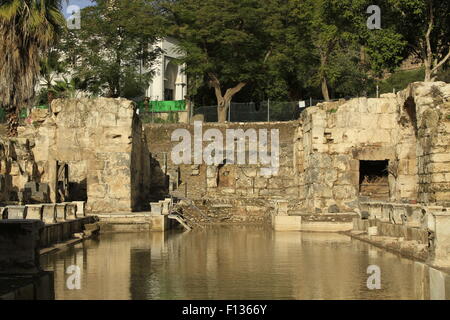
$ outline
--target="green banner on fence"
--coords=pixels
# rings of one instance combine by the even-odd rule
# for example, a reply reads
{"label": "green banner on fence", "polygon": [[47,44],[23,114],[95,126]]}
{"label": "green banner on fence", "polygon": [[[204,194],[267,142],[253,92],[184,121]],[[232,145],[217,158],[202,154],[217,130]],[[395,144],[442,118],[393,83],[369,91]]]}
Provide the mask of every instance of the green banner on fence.
{"label": "green banner on fence", "polygon": [[178,101],[150,101],[146,107],[143,102],[138,104],[138,105],[140,109],[144,111],[155,112],[162,112],[185,111],[186,109],[186,103],[183,99]]}

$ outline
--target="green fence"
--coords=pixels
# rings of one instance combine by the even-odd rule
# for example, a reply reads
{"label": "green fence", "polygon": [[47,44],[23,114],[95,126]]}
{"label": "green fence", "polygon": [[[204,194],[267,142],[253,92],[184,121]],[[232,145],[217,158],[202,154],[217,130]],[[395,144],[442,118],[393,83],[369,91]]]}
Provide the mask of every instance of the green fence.
{"label": "green fence", "polygon": [[140,111],[147,112],[170,112],[185,111],[186,109],[186,103],[183,99],[178,101],[157,101],[141,102],[137,103],[138,107],[139,107]]}

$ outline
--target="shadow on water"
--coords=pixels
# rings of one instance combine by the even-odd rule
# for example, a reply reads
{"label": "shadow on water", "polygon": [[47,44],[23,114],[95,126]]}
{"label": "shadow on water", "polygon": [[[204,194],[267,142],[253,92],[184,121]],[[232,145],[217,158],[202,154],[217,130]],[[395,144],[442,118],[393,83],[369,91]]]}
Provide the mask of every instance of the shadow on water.
{"label": "shadow on water", "polygon": [[[327,234],[288,232],[276,233],[263,226],[223,226],[185,233],[151,233],[105,234],[98,240],[90,240],[64,252],[41,258],[44,269],[55,271],[55,290],[57,299],[273,299],[449,299],[450,280],[448,276],[424,265],[398,256],[340,234]],[[367,268],[372,265],[380,266],[381,275],[381,290],[371,290],[367,289]],[[70,265],[80,266],[81,286],[80,290],[69,290],[67,286],[68,276],[65,272]]]}

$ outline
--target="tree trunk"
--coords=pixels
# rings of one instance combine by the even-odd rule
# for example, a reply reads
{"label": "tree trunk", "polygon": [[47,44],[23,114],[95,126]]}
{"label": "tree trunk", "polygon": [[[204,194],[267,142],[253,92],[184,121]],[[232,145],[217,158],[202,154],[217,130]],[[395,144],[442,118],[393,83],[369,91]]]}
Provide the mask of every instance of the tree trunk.
{"label": "tree trunk", "polygon": [[431,66],[428,62],[426,58],[424,61],[425,71],[425,77],[424,81],[427,82],[433,81],[432,80],[432,71]]}
{"label": "tree trunk", "polygon": [[327,66],[328,60],[328,54],[326,53],[320,53],[320,64],[321,62],[320,69],[320,73],[321,89],[323,97],[325,101],[329,101],[330,99],[328,85],[326,77],[325,67]]}
{"label": "tree trunk", "polygon": [[217,109],[218,113],[218,122],[221,123],[227,121],[228,116],[228,112],[233,96],[239,92],[244,86],[245,88],[246,83],[242,82],[232,88],[228,88],[224,96],[222,93],[220,82],[214,74],[210,73],[209,76],[211,80],[210,84],[214,87],[218,105]]}
{"label": "tree trunk", "polygon": [[434,19],[433,8],[431,3],[430,1],[429,8],[429,20],[428,29],[425,36],[425,48],[424,52],[425,54],[424,59],[425,73],[425,77],[424,82],[428,82],[432,81],[433,68],[432,63],[433,65],[433,54],[431,46],[430,36],[433,28],[434,23]]}
{"label": "tree trunk", "polygon": [[219,104],[219,100],[218,102],[218,121],[219,123],[223,123],[230,119],[228,119],[228,111],[230,106],[231,100],[231,98],[229,101],[225,101],[223,98]]}
{"label": "tree trunk", "polygon": [[329,101],[330,99],[328,87],[326,76],[323,76],[321,82],[321,86],[323,97],[325,101]]}
{"label": "tree trunk", "polygon": [[425,67],[425,77],[424,82],[432,82],[436,80],[438,70],[450,59],[450,50],[439,62],[438,57],[434,58],[433,50],[431,44],[431,33],[434,27],[434,18],[435,20],[434,14],[433,1],[428,2],[429,7],[428,14],[428,29],[425,35],[425,48],[422,53],[422,57]]}

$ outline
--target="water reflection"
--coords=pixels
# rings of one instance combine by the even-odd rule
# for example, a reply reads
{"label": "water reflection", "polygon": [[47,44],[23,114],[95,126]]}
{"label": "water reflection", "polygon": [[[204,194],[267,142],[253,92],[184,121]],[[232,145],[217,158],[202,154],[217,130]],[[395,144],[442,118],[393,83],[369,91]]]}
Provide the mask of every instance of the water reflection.
{"label": "water reflection", "polygon": [[[449,277],[436,270],[373,247],[343,235],[290,232],[276,233],[264,227],[233,226],[229,227],[212,227],[206,230],[180,234],[144,233],[132,234],[105,234],[98,240],[90,240],[64,252],[41,258],[45,270],[55,270],[55,290],[57,299],[430,299],[444,299],[449,297]],[[64,274],[67,267],[74,264],[82,269],[81,290],[68,290],[65,284],[69,275]],[[381,270],[382,290],[368,290],[366,283],[368,276],[366,272],[369,265],[378,265]]]}

